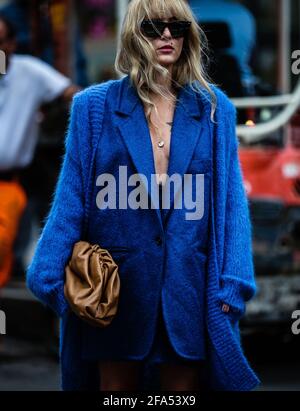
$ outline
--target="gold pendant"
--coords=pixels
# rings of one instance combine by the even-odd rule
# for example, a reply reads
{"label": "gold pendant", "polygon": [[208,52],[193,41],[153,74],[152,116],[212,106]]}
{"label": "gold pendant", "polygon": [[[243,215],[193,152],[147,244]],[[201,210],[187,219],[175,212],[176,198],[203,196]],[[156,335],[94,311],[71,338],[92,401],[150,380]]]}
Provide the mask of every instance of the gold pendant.
{"label": "gold pendant", "polygon": [[162,140],[158,142],[158,146],[159,148],[163,148],[164,146],[164,141]]}

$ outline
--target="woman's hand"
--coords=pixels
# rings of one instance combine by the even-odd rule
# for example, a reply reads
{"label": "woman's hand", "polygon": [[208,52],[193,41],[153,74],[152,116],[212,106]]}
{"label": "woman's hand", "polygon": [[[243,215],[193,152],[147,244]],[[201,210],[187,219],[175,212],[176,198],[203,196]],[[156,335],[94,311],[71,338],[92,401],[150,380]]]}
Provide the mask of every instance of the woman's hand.
{"label": "woman's hand", "polygon": [[225,312],[229,312],[230,308],[231,307],[227,304],[223,303],[222,307],[222,311]]}

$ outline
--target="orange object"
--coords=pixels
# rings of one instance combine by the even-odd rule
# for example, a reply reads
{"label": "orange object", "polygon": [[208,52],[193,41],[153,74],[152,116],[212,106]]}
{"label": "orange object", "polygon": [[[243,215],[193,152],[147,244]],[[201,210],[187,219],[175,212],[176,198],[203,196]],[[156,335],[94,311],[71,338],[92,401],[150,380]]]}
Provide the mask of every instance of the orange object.
{"label": "orange object", "polygon": [[244,182],[249,199],[254,201],[259,200],[263,200],[280,202],[287,207],[300,207],[300,109],[292,118],[286,126],[287,130],[286,135],[281,144],[270,146],[261,144],[257,145],[239,148],[239,156],[243,172]]}
{"label": "orange object", "polygon": [[0,287],[3,287],[10,279],[14,256],[13,255],[13,247],[18,231],[19,223],[27,203],[27,197],[24,190],[18,181],[0,181]]}
{"label": "orange object", "polygon": [[273,147],[252,147],[240,148],[239,153],[239,157],[241,162],[244,178],[244,183],[248,196],[251,200],[262,199],[272,200],[281,202],[287,206],[294,206],[299,207],[300,203],[299,189],[297,189],[300,179],[300,150],[289,146],[281,148]]}

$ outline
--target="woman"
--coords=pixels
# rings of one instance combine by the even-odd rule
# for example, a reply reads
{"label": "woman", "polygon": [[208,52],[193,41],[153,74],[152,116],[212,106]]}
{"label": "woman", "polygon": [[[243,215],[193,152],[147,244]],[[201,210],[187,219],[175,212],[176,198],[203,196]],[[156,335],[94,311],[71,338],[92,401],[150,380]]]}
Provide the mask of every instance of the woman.
{"label": "woman", "polygon": [[[245,310],[245,304],[255,293],[254,271],[252,262],[250,222],[237,151],[238,142],[235,133],[235,109],[223,92],[205,80],[201,64],[200,30],[185,0],[131,0],[124,20],[120,45],[116,61],[116,69],[128,75],[124,78],[93,86],[76,95],[73,103],[64,161],[51,210],[29,269],[27,279],[29,288],[62,318],[60,348],[63,389],[130,390],[148,386],[147,377],[151,379],[152,365],[159,364],[159,387],[164,390],[218,389],[223,390],[250,390],[260,382],[245,358],[240,343],[238,323]],[[88,240],[108,249],[119,266],[121,285],[118,313],[108,327],[100,329],[83,322],[70,310],[63,291],[64,270],[72,251],[73,244],[81,238],[87,203],[89,207]],[[102,193],[102,176],[113,176],[117,184],[111,192]],[[96,153],[92,154],[91,137],[96,138]],[[135,176],[140,178],[138,187],[132,187]],[[95,158],[94,174],[89,174]],[[159,205],[156,189],[160,186]],[[102,114],[103,120],[101,132],[99,122]],[[108,92],[104,101],[104,88]]]}

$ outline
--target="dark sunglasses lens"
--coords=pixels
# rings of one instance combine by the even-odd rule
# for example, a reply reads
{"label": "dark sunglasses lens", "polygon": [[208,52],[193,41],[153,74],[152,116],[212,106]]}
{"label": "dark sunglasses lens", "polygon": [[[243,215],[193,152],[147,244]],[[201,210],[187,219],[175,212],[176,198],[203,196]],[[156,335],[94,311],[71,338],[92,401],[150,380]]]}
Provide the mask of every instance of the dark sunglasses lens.
{"label": "dark sunglasses lens", "polygon": [[145,35],[148,37],[154,38],[159,37],[161,36],[164,30],[164,26],[162,22],[155,22],[147,21],[143,21],[141,27]]}
{"label": "dark sunglasses lens", "polygon": [[170,31],[173,38],[177,38],[184,37],[188,31],[190,26],[189,23],[183,22],[172,22],[169,26]]}
{"label": "dark sunglasses lens", "polygon": [[162,21],[156,20],[148,21],[150,20],[143,20],[141,27],[144,33],[147,37],[156,38],[162,36],[166,27],[168,27],[173,38],[177,38],[184,37],[188,31],[190,26],[190,22],[181,21],[177,21],[169,23],[166,23]]}

